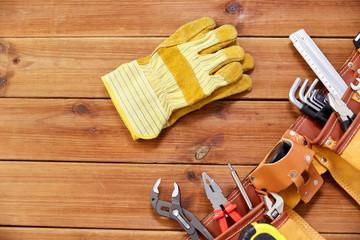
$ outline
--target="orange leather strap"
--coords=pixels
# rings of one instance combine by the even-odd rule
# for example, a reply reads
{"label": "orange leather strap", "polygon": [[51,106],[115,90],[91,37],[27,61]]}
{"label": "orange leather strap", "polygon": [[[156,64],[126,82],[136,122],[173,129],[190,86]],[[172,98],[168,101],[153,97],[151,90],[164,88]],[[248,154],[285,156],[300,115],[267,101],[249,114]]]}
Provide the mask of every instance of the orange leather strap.
{"label": "orange leather strap", "polygon": [[[291,146],[291,147],[287,154],[282,158],[274,163],[269,163],[275,151],[279,151],[276,145],[272,151],[271,151],[265,159],[249,176],[249,178],[253,185],[258,189],[265,189],[269,191],[278,193],[293,184],[297,187],[297,191],[301,198],[306,203],[309,201],[322,185],[323,181],[320,175],[316,170],[312,163],[314,155],[314,151],[300,143],[298,141],[299,136],[294,132],[291,133],[291,139],[284,138],[280,141],[284,141]],[[283,135],[287,136],[288,134]]]}

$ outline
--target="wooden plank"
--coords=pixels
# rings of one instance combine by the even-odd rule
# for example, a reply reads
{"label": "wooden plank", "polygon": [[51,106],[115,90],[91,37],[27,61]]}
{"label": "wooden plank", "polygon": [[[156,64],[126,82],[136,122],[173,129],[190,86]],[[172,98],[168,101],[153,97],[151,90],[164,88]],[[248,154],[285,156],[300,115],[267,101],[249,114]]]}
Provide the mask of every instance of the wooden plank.
{"label": "wooden plank", "polygon": [[356,240],[360,238],[360,235],[358,234],[322,234],[323,237],[328,240],[336,240],[340,239],[345,240]]}
{"label": "wooden plank", "polygon": [[126,162],[192,163],[198,164],[209,163],[225,163],[229,161],[236,163],[249,164],[257,164],[275,144],[299,114],[298,110],[294,109],[289,102],[235,101],[219,101],[208,105],[201,110],[189,114],[169,128],[164,130],[157,139],[133,141],[129,133],[110,100],[81,100],[59,99],[6,99],[0,99],[0,121],[3,129],[0,133],[0,159],[81,161]]}
{"label": "wooden plank", "polygon": [[19,240],[23,239],[32,240],[56,240],[60,239],[73,240],[83,239],[90,240],[106,240],[110,239],[115,240],[142,239],[151,240],[155,240],[159,239],[161,240],[176,239],[180,240],[185,234],[181,231],[162,231],[118,230],[85,229],[71,229],[41,228],[29,228],[7,227],[0,227],[0,240]]}
{"label": "wooden plank", "polygon": [[339,2],[338,0],[316,1],[311,0],[297,1],[278,0],[274,1],[251,0],[235,1],[207,0],[191,1],[187,0],[175,1],[90,1],[85,2],[78,0],[54,1],[41,0],[32,1],[16,0],[18,1],[2,1],[0,8],[0,35],[21,37],[28,36],[165,36],[169,35],[182,25],[192,20],[205,16],[212,16],[218,24],[232,24],[236,26],[241,36],[286,36],[293,31],[304,28],[316,36],[324,36],[353,37],[358,31],[360,2],[356,0],[348,0]]}
{"label": "wooden plank", "polygon": [[[120,65],[145,56],[151,53],[165,38],[23,38],[5,38],[0,40],[0,59],[3,63],[0,67],[0,97],[55,97],[78,98],[109,98],[100,78]],[[235,95],[234,99],[287,99],[289,90],[296,77],[314,79],[315,75],[293,46],[288,38],[238,38],[243,48],[255,58],[255,68],[251,74],[253,81],[253,89],[250,93]],[[354,47],[351,39],[314,39],[336,69],[340,68],[351,53]]]}
{"label": "wooden plank", "polygon": [[[139,239],[155,240],[160,239],[169,239],[180,240],[184,235],[184,233],[180,231],[157,231],[135,230],[115,230],[81,229],[73,229],[41,228],[30,228],[8,227],[0,227],[0,240],[19,240],[23,239],[32,240],[56,240],[60,239],[75,240],[81,239],[94,240],[103,240],[114,239],[118,240]],[[322,234],[322,236],[329,240],[335,240],[339,239],[348,240],[358,240],[360,236],[359,234]]]}
{"label": "wooden plank", "polygon": [[[224,194],[228,194],[235,185],[226,165],[176,165],[164,164],[160,165],[146,164],[55,163],[15,162],[0,162],[0,187],[2,195],[0,202],[0,225],[11,226],[17,226],[93,228],[161,230],[181,230],[176,222],[160,216],[152,209],[149,200],[150,190],[156,179],[162,178],[162,182],[159,188],[160,192],[160,198],[165,201],[170,201],[174,180],[178,183],[181,189],[182,203],[183,207],[196,215],[200,219],[211,212],[211,205],[206,196],[202,187],[201,173],[204,171],[211,175],[221,186]],[[317,231],[329,233],[359,233],[359,221],[353,221],[360,218],[359,206],[335,184],[329,175],[325,175],[325,184],[311,204],[297,209],[304,217]],[[253,166],[247,166],[233,165],[242,179],[252,170]],[[338,213],[333,210],[339,207],[339,201],[342,207]],[[343,219],[352,219],[347,222]]]}

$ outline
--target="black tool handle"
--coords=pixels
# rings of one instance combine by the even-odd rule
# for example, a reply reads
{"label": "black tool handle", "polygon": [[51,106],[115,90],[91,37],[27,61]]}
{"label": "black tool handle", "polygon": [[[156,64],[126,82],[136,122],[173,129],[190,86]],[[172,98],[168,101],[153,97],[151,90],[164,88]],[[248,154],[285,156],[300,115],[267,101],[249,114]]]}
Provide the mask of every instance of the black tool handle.
{"label": "black tool handle", "polygon": [[328,101],[324,106],[324,107],[321,108],[320,112],[321,112],[328,118],[330,117],[333,111]]}
{"label": "black tool handle", "polygon": [[347,132],[346,131],[351,124],[353,122],[350,120],[345,120],[347,121],[342,121],[340,124],[343,131],[343,132]]}
{"label": "black tool handle", "polygon": [[353,116],[347,120],[341,122],[340,124],[343,131],[344,132],[348,131],[346,130],[348,129],[355,118],[356,116],[356,114],[353,114]]}
{"label": "black tool handle", "polygon": [[321,111],[316,111],[308,105],[307,104],[303,104],[303,106],[300,110],[300,112],[301,112],[313,119],[316,122],[323,126],[325,125],[328,119],[328,117]]}

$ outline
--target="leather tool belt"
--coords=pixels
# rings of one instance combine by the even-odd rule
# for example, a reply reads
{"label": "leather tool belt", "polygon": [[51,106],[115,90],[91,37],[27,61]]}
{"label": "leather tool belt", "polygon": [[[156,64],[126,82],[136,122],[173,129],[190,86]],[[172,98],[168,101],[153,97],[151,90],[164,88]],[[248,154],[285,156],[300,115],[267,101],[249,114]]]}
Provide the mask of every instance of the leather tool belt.
{"label": "leather tool belt", "polygon": [[[284,134],[281,141],[288,143],[291,147],[288,153],[282,159],[270,165],[268,161],[277,150],[276,146],[253,172],[249,175],[249,179],[256,188],[260,189],[264,188],[282,195],[285,201],[289,206],[293,207],[298,203],[300,199],[307,203],[321,187],[323,181],[320,175],[328,170],[337,182],[360,204],[360,162],[358,158],[360,155],[360,135],[359,131],[360,125],[360,97],[358,92],[353,90],[350,85],[352,83],[356,86],[360,73],[360,53],[355,49],[349,58],[338,72],[349,87],[342,98],[350,110],[357,115],[348,129],[344,132],[341,127],[340,122],[334,111],[323,127],[305,115],[301,115]],[[298,196],[295,198],[295,189]]]}
{"label": "leather tool belt", "polygon": [[[360,53],[355,49],[349,58],[338,72],[349,87],[342,99],[357,116],[344,134],[336,114],[332,113],[325,126],[321,126],[305,115],[301,115],[284,134],[279,142],[264,159],[249,175],[243,182],[246,191],[255,208],[249,212],[243,212],[247,207],[237,187],[227,198],[237,205],[237,210],[243,218],[235,223],[225,232],[221,233],[218,224],[213,218],[213,212],[201,221],[207,229],[218,239],[238,239],[241,230],[248,224],[260,220],[268,220],[264,215],[266,210],[262,193],[265,191],[278,193],[283,197],[286,204],[284,212],[271,223],[288,239],[324,239],[298,215],[292,209],[301,200],[307,203],[320,188],[323,182],[321,175],[328,170],[341,187],[360,204],[360,131],[360,95],[350,87],[351,82],[356,85],[360,74]],[[282,156],[277,156],[282,144],[286,144],[289,148]],[[186,236],[182,239],[190,239]]]}

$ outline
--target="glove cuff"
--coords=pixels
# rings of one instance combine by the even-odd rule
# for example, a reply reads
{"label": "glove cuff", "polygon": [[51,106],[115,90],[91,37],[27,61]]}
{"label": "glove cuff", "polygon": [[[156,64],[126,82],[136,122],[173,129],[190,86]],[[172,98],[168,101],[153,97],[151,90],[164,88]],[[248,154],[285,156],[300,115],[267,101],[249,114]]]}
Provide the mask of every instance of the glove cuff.
{"label": "glove cuff", "polygon": [[158,98],[141,70],[139,64],[135,61],[122,65],[115,70],[102,77],[102,80],[120,116],[131,133],[134,140],[139,139],[137,138],[149,139],[157,137],[161,130],[166,126],[168,115],[159,101]]}

